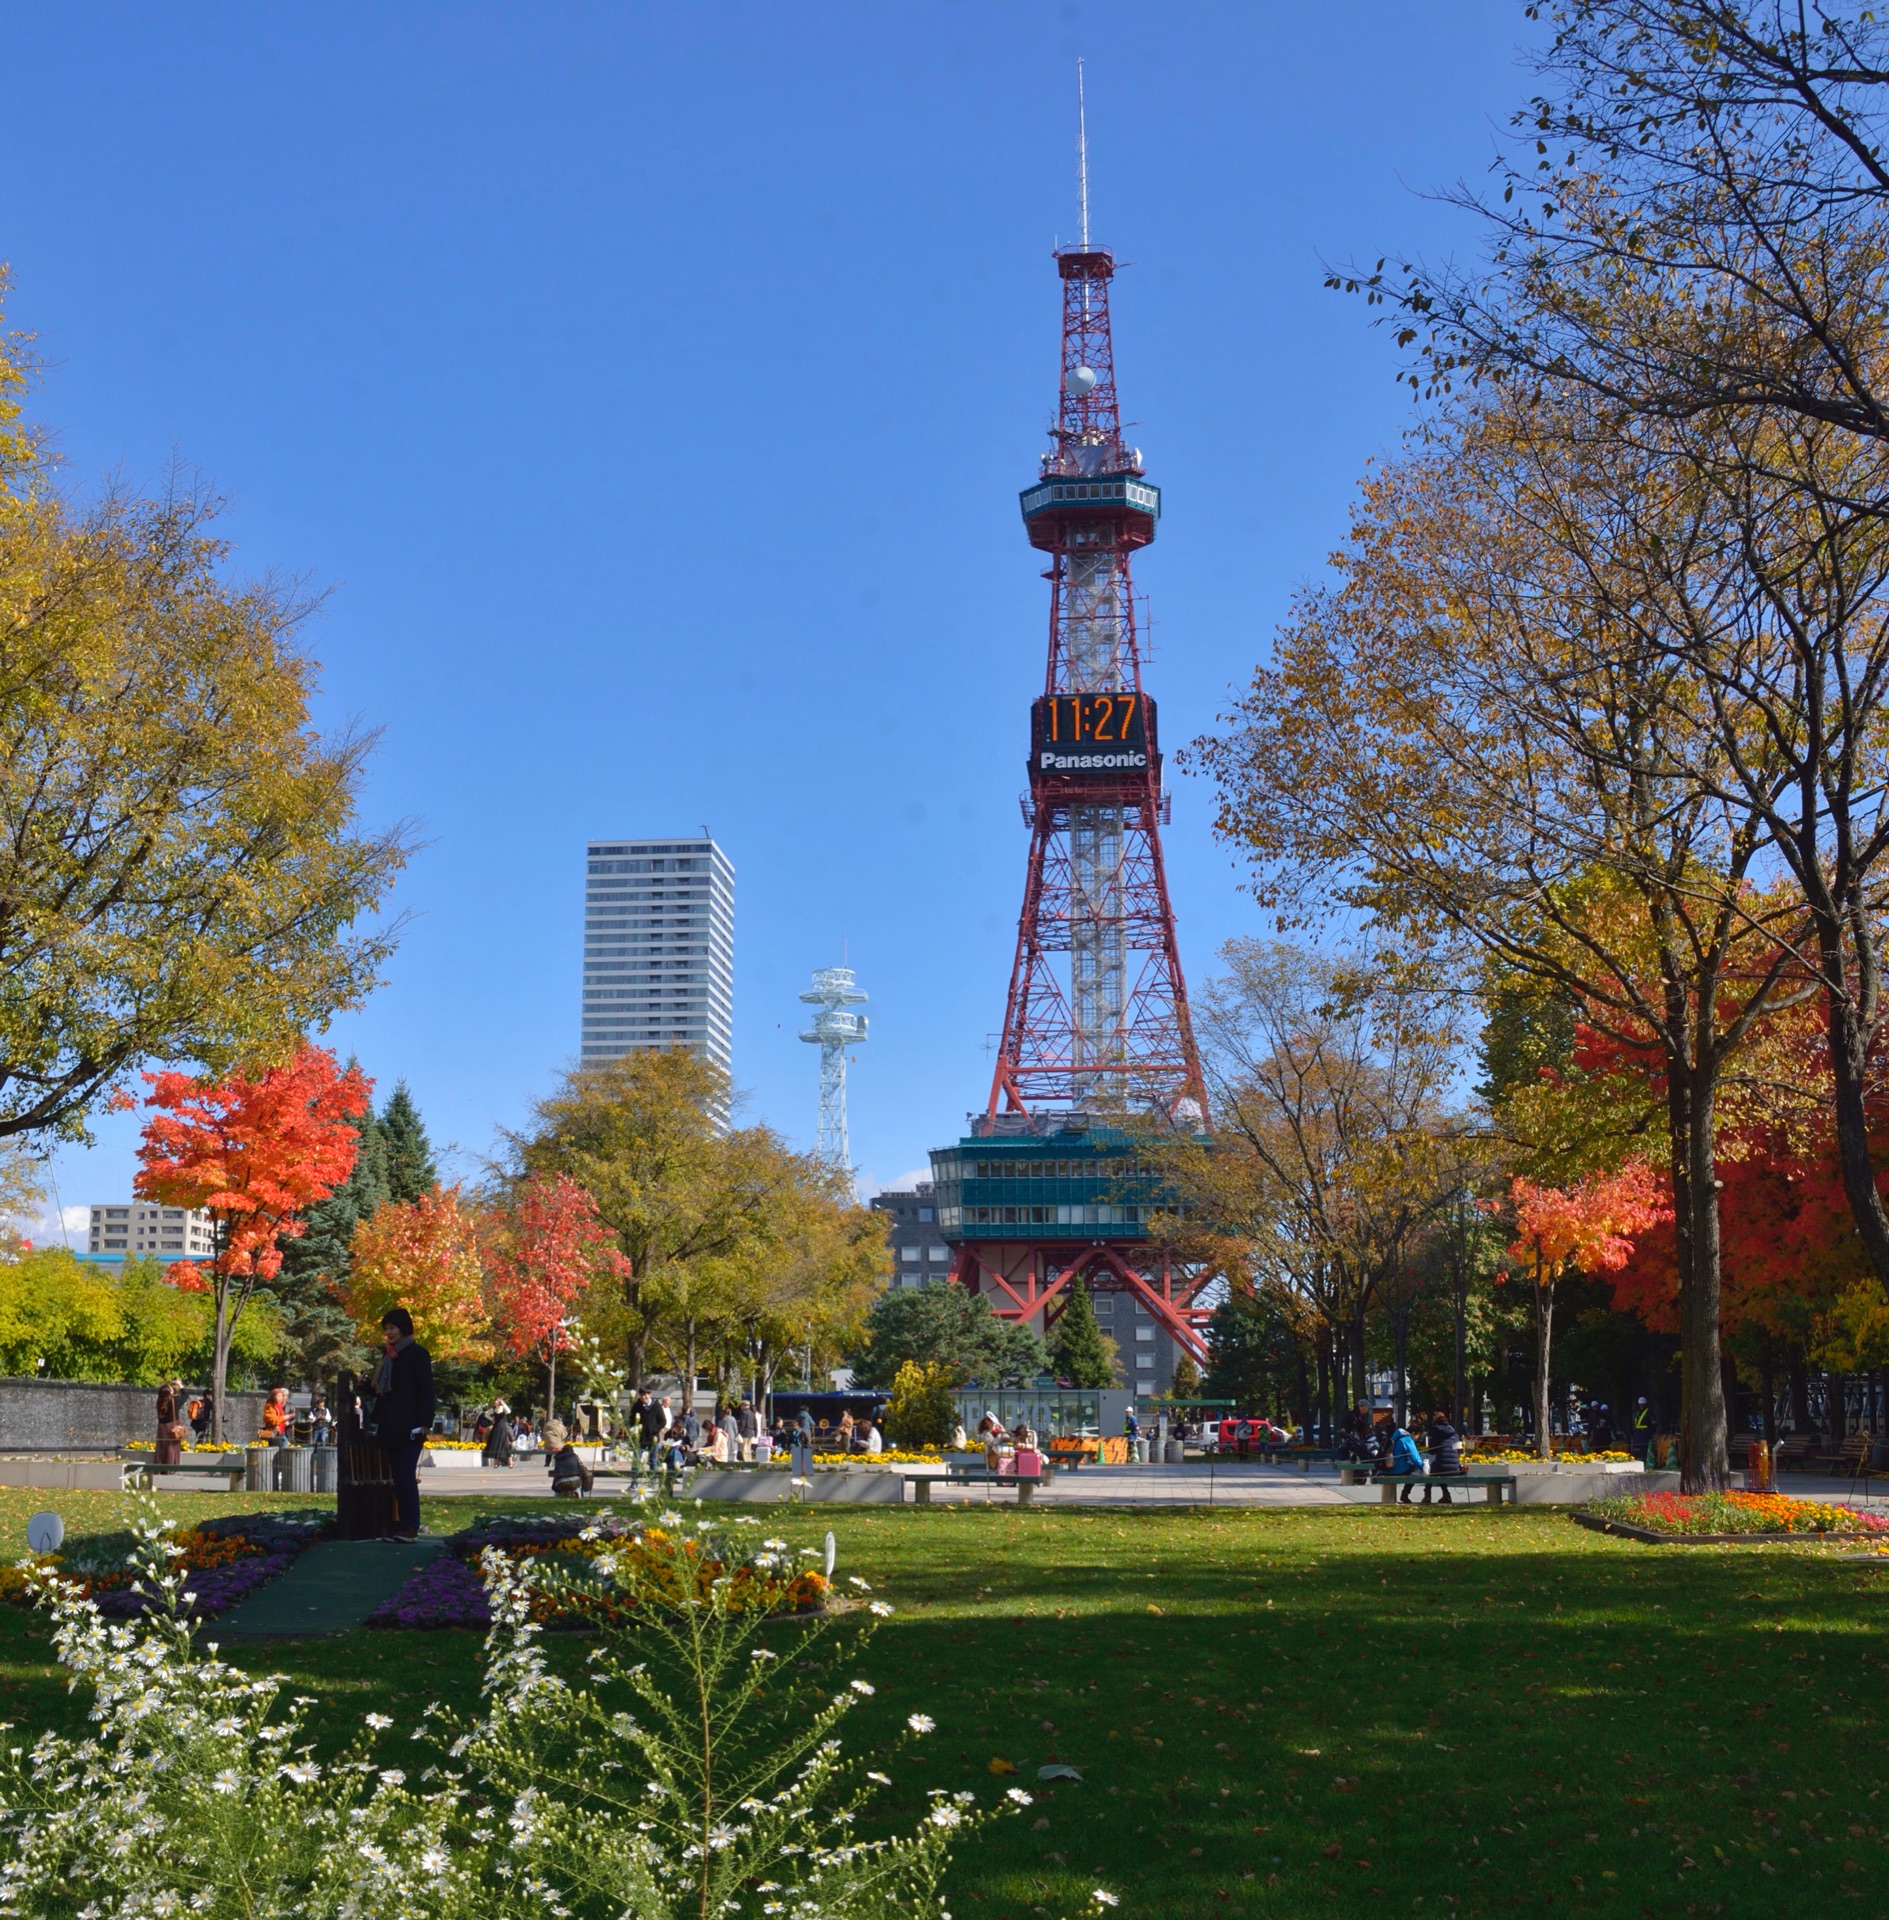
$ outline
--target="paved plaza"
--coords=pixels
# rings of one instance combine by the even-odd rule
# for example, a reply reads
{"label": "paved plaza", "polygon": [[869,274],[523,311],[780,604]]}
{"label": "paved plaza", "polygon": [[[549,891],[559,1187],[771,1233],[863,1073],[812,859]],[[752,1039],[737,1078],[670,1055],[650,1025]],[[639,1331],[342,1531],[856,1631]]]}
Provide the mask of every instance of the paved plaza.
{"label": "paved plaza", "polygon": [[[1380,1488],[1342,1485],[1331,1465],[1309,1470],[1251,1462],[1191,1462],[1184,1466],[1085,1466],[1056,1474],[1033,1495],[1037,1505],[1128,1507],[1225,1506],[1309,1509],[1381,1504]],[[423,1494],[480,1498],[548,1493],[548,1477],[543,1461],[526,1456],[508,1469],[473,1464],[434,1465],[421,1475]],[[1848,1479],[1789,1474],[1779,1490],[1800,1498],[1850,1502],[1874,1508],[1889,1508],[1889,1476],[1851,1484]],[[939,1468],[930,1473],[932,1504],[1014,1500],[1008,1488],[947,1483]],[[593,1498],[623,1497],[643,1485],[626,1469],[599,1467]],[[1456,1487],[1456,1503],[1483,1506],[1482,1490]],[[1621,1493],[1634,1492],[1637,1475],[1621,1475]],[[677,1497],[688,1498],[686,1475],[677,1488]],[[914,1479],[927,1470],[905,1470]]]}

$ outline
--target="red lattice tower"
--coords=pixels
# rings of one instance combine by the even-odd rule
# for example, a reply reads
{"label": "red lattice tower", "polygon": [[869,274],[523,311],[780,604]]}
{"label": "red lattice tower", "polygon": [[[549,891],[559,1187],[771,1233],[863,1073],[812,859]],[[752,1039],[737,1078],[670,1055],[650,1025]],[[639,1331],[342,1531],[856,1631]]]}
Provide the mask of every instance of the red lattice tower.
{"label": "red lattice tower", "polygon": [[1159,835],[1166,816],[1155,707],[1145,691],[1130,556],[1155,537],[1160,491],[1143,478],[1140,452],[1123,443],[1112,351],[1108,294],[1115,263],[1107,250],[1086,246],[1057,254],[1064,293],[1060,409],[1040,481],[1021,495],[1031,544],[1050,555],[1051,612],[1044,696],[1033,705],[1026,814],[1032,835],[1018,942],[987,1112],[1033,1113],[1052,1105],[1202,1118],[1205,1102]]}
{"label": "red lattice tower", "polygon": [[1111,253],[1086,242],[1086,168],[1083,244],[1056,254],[1064,294],[1060,405],[1041,479],[1020,498],[1031,544],[1050,556],[1051,612],[1044,693],[1033,703],[1026,815],[1032,835],[1015,958],[987,1107],[965,1140],[932,1155],[940,1222],[954,1247],[953,1279],[984,1295],[997,1315],[1051,1331],[1075,1284],[1122,1297],[1197,1360],[1204,1360],[1211,1272],[1178,1260],[1148,1237],[1165,1199],[1161,1179],[1137,1151],[1146,1124],[1198,1133],[1206,1126],[1205,1097],[1164,869],[1160,830],[1166,817],[1155,705],[1145,689],[1130,556],[1154,538],[1161,498],[1122,436],[1110,330]]}

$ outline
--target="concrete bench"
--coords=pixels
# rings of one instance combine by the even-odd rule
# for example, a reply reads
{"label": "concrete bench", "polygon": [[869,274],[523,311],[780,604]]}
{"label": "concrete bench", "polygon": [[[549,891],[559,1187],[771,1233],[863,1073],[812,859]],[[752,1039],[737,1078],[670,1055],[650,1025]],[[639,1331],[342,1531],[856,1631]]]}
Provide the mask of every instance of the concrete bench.
{"label": "concrete bench", "polygon": [[[1043,1476],[1019,1476],[1013,1473],[994,1472],[986,1467],[947,1465],[945,1477],[948,1484],[984,1485],[992,1487],[1015,1488],[1019,1506],[1030,1505],[1041,1480],[1050,1477],[1054,1470],[1046,1464]],[[928,1476],[916,1495],[918,1503],[929,1503],[929,1482],[937,1476]]]}
{"label": "concrete bench", "polygon": [[1382,1504],[1397,1504],[1400,1488],[1426,1488],[1483,1487],[1488,1504],[1501,1505],[1505,1494],[1511,1506],[1517,1503],[1517,1479],[1513,1474],[1503,1471],[1471,1471],[1458,1474],[1389,1474],[1373,1472],[1365,1483],[1380,1487]]}

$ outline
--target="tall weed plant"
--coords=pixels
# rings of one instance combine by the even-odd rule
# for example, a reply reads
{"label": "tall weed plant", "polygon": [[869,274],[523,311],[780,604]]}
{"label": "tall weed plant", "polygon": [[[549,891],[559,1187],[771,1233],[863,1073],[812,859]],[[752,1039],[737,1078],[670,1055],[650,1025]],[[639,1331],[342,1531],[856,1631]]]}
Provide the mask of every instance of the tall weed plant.
{"label": "tall weed plant", "polygon": [[[85,1738],[45,1733],[0,1755],[0,1914],[80,1920],[206,1915],[218,1920],[493,1920],[721,1920],[721,1916],[788,1916],[788,1920],[947,1920],[938,1891],[952,1848],[987,1820],[1030,1804],[1016,1787],[994,1805],[935,1789],[908,1831],[862,1831],[891,1777],[842,1754],[839,1723],[873,1692],[856,1667],[886,1606],[863,1595],[852,1615],[790,1623],[754,1610],[724,1568],[795,1564],[784,1542],[737,1547],[718,1525],[668,1515],[576,1568],[487,1550],[482,1567],[492,1611],[479,1706],[463,1716],[434,1705],[415,1728],[372,1712],[341,1754],[321,1760],[307,1730],[308,1695],[284,1699],[280,1680],[245,1675],[199,1644],[187,1614],[188,1581],[166,1523],[147,1505],[135,1515],[136,1561],[155,1605],[143,1619],[113,1623],[54,1567],[31,1565],[27,1582],[51,1618],[59,1661],[94,1698]],[[542,1647],[540,1618],[601,1577],[619,1601],[578,1679],[555,1673]],[[903,1740],[921,1740],[932,1723],[914,1714]]]}

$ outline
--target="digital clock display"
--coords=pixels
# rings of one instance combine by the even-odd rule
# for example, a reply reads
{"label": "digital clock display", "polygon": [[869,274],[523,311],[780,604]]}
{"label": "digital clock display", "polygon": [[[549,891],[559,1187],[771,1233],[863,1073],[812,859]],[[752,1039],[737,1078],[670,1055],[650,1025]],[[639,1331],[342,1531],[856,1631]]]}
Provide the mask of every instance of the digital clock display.
{"label": "digital clock display", "polygon": [[1119,775],[1147,769],[1155,749],[1155,703],[1136,692],[1101,692],[1046,696],[1034,702],[1032,710],[1032,768],[1041,773],[1071,775]]}

